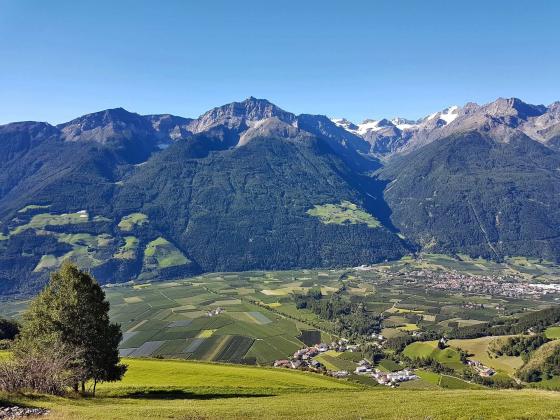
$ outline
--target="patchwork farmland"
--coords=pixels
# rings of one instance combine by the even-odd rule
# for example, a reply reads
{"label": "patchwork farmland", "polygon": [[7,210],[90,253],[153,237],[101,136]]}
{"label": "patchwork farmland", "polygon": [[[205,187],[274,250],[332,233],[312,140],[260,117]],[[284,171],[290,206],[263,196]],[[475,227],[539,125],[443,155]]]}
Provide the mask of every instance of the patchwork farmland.
{"label": "patchwork farmland", "polygon": [[[314,272],[310,271],[299,272],[219,274],[205,275],[189,279],[163,283],[111,286],[106,287],[106,293],[111,305],[111,318],[121,324],[124,332],[120,347],[120,355],[128,357],[157,357],[253,364],[269,364],[276,359],[285,357],[307,344],[314,344],[332,337],[305,321],[320,321],[311,313],[299,314],[291,301],[290,292],[308,289],[317,284],[335,290],[341,271]],[[291,314],[300,315],[298,319]]]}

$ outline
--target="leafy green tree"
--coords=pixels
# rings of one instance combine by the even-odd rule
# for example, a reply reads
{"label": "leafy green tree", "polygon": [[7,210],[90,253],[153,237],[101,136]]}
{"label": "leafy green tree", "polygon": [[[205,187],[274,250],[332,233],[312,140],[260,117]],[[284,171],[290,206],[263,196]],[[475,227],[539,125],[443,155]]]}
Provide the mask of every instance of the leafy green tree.
{"label": "leafy green tree", "polygon": [[[53,273],[49,283],[45,288],[34,300],[23,318],[23,324],[15,346],[15,357],[32,352],[40,352],[51,347],[56,343],[61,343],[75,355],[73,364],[81,373],[80,381],[84,393],[86,381],[93,380],[93,393],[98,382],[120,380],[126,371],[126,366],[120,363],[118,344],[122,337],[120,326],[109,322],[109,304],[105,299],[105,293],[91,275],[82,271],[75,265],[65,261],[58,272]],[[74,388],[77,392],[79,383],[75,383]]]}

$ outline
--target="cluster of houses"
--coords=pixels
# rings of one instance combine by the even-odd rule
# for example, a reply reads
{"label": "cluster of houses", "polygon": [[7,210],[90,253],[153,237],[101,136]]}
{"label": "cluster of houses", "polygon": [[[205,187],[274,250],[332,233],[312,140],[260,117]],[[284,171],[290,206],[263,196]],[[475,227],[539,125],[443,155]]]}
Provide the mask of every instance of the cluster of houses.
{"label": "cluster of houses", "polygon": [[[342,339],[337,342],[329,344],[323,343],[297,350],[290,359],[275,360],[274,367],[279,367],[295,369],[304,369],[320,371],[336,378],[343,378],[348,376],[352,373],[346,370],[334,371],[327,370],[319,361],[314,359],[314,357],[329,350],[344,351],[354,351],[358,350],[358,345],[349,344],[347,340]],[[353,373],[360,375],[366,375],[370,376],[380,384],[391,387],[397,387],[399,383],[418,379],[418,376],[414,374],[412,370],[405,369],[394,372],[384,372],[374,368],[368,360],[362,359],[358,364]],[[381,340],[385,339],[380,335],[373,337]]]}
{"label": "cluster of houses", "polygon": [[373,368],[367,360],[361,360],[355,370],[355,374],[365,375],[369,375],[376,380],[379,384],[392,387],[396,387],[399,383],[417,379],[419,377],[413,373],[413,371],[406,369],[394,372],[384,372]]}
{"label": "cluster of houses", "polygon": [[492,369],[482,364],[481,362],[473,360],[467,360],[467,365],[468,365],[474,368],[481,377],[488,377],[493,376],[496,372]]}
{"label": "cluster of houses", "polygon": [[526,283],[520,275],[508,273],[507,275],[477,275],[462,273],[455,270],[450,270],[443,272],[428,270],[414,270],[406,274],[416,279],[418,283],[422,283],[425,287],[443,290],[449,290],[480,294],[486,294],[494,296],[502,296],[514,298],[533,297],[540,298],[548,294],[556,294],[560,293],[560,284],[546,284]]}
{"label": "cluster of houses", "polygon": [[223,308],[219,307],[216,308],[211,310],[207,312],[207,316],[210,317],[216,316],[226,311]]}
{"label": "cluster of houses", "polygon": [[414,380],[420,378],[412,372],[414,371],[406,369],[394,372],[383,372],[377,369],[372,373],[372,377],[377,380],[379,384],[392,387],[396,387],[399,383]]}
{"label": "cluster of houses", "polygon": [[[331,344],[323,343],[317,344],[313,346],[303,348],[296,351],[290,359],[275,360],[274,367],[281,367],[295,369],[309,369],[325,371],[325,367],[318,361],[313,358],[321,353],[331,350],[339,352],[351,351],[357,351],[360,347],[357,345],[349,344],[347,339],[340,339],[339,341],[330,343]],[[347,377],[350,373],[346,371],[327,371],[328,374],[335,377]]]}

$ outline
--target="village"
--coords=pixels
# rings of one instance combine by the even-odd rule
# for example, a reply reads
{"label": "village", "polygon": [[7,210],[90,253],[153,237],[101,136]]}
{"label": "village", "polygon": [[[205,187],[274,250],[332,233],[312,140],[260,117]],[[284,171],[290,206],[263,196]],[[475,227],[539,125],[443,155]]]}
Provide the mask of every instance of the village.
{"label": "village", "polygon": [[290,359],[283,359],[274,361],[274,367],[316,371],[321,372],[336,378],[344,378],[353,374],[358,375],[368,376],[372,378],[379,384],[395,388],[399,383],[414,380],[419,378],[411,369],[405,369],[393,372],[385,372],[373,367],[371,363],[364,359],[360,360],[353,372],[345,370],[329,370],[320,362],[314,359],[314,357],[331,350],[338,352],[354,352],[359,351],[359,346],[354,344],[349,344],[346,339],[341,339],[337,342],[333,342],[330,344],[322,343],[297,350]]}
{"label": "village", "polygon": [[452,270],[444,272],[440,272],[431,270],[414,270],[408,274],[414,281],[426,287],[442,290],[451,291],[457,291],[478,294],[486,294],[494,296],[500,296],[512,298],[541,298],[547,295],[560,293],[560,284],[549,284],[529,283],[517,276],[479,275],[475,275],[462,273]]}

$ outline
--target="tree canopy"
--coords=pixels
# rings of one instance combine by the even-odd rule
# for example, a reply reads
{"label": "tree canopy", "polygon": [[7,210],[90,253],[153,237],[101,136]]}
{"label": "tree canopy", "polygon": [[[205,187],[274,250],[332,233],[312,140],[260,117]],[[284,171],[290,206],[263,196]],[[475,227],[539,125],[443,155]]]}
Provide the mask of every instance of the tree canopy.
{"label": "tree canopy", "polygon": [[[15,346],[16,357],[31,353],[39,353],[54,346],[60,345],[73,356],[72,367],[80,371],[82,390],[85,390],[85,382],[93,380],[93,391],[97,382],[120,380],[126,371],[126,366],[120,363],[118,344],[122,337],[120,326],[109,321],[109,304],[105,298],[105,294],[95,279],[72,263],[66,261],[58,271],[52,274],[49,284],[45,288],[33,301],[24,316],[21,331]],[[76,382],[73,387],[79,387]]]}

